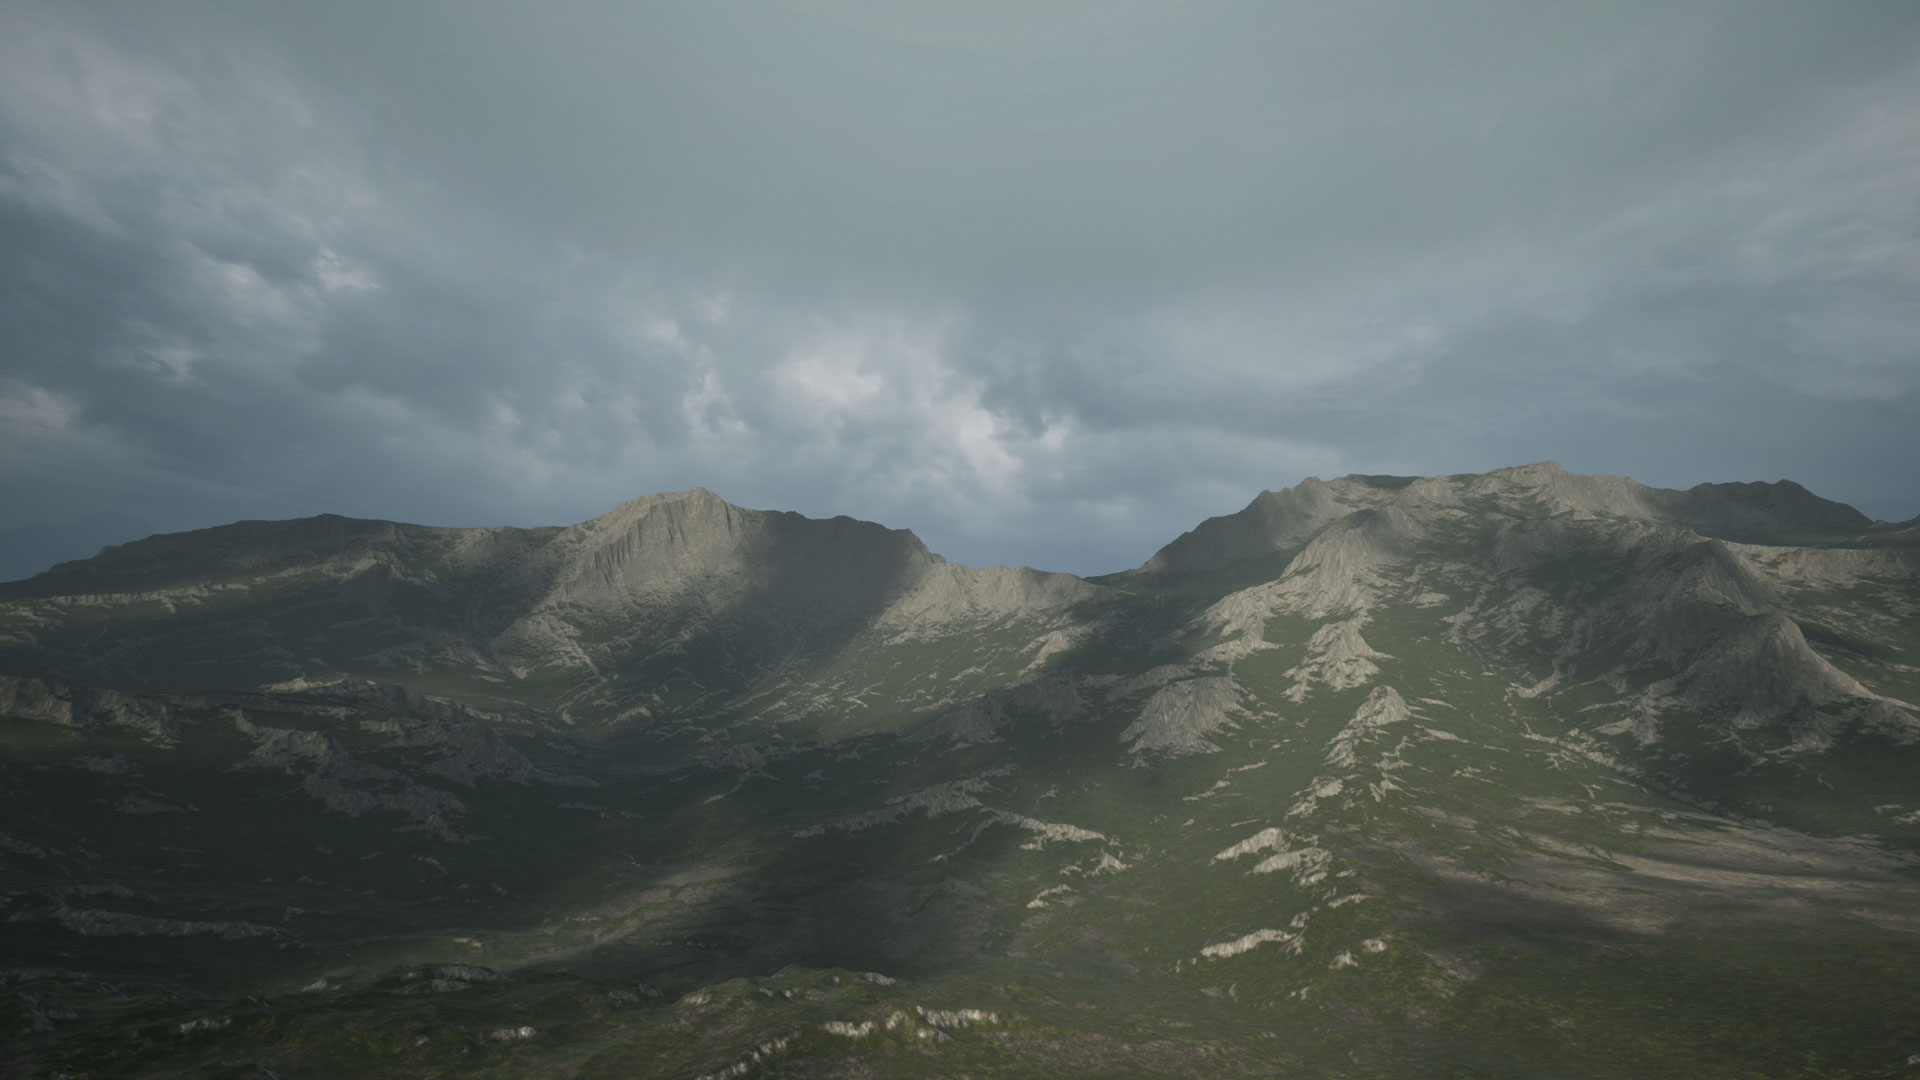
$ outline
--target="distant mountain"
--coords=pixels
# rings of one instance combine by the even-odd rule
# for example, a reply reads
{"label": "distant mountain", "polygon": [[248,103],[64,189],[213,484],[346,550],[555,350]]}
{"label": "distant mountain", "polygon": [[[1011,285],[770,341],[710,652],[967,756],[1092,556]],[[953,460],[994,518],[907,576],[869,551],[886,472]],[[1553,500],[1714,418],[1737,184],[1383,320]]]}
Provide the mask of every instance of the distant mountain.
{"label": "distant mountain", "polygon": [[20,1000],[3,1075],[586,1075],[1890,1076],[1920,1048],[1920,537],[1784,482],[1663,490],[1540,464],[1479,475],[1311,479],[1181,535],[1137,570],[1101,578],[947,564],[905,530],[737,508],[704,491],[648,497],[571,528],[455,530],[325,517],[150,537],[0,589],[0,971]]}

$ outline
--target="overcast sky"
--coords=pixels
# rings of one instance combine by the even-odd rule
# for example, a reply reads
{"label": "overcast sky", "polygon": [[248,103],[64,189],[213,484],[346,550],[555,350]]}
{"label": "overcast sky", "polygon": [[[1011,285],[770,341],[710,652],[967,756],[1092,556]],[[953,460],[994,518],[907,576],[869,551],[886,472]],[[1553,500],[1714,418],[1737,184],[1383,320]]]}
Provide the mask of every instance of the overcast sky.
{"label": "overcast sky", "polygon": [[743,506],[858,516],[913,530],[950,559],[1099,573],[1134,565],[1199,520],[1311,475],[1468,472],[1546,459],[1662,485],[1787,477],[1890,520],[1920,513],[1920,4],[1737,0],[1295,3],[1211,0],[703,0],[699,3],[237,0],[225,3],[6,0],[0,27],[0,577],[150,531],[327,512],[449,525],[572,523],[642,494],[704,486]]}

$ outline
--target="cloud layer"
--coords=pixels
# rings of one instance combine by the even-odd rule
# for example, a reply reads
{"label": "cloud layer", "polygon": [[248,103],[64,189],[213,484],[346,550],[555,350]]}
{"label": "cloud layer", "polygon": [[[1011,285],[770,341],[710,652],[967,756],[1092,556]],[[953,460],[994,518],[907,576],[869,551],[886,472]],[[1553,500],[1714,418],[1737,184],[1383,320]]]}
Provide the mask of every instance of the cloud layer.
{"label": "cloud layer", "polygon": [[569,522],[649,492],[706,485],[739,504],[858,515],[914,529],[950,558],[1098,572],[1130,566],[1200,518],[1311,474],[1471,471],[1541,459],[1666,485],[1788,476],[1884,517],[1920,507],[1920,10],[1907,3],[1414,4],[910,5],[850,0],[695,5],[11,4],[0,15],[0,483],[17,526],[137,519],[159,529],[326,511],[448,524]]}

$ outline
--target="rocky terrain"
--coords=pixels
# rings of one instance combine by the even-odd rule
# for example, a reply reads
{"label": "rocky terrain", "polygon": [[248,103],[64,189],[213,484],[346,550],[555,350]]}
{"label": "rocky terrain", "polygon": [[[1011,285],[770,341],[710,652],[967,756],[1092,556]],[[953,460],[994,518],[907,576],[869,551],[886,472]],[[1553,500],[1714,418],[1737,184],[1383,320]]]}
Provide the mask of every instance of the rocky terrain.
{"label": "rocky terrain", "polygon": [[1468,476],[1311,479],[1181,535],[1138,569],[1101,578],[947,564],[904,530],[737,508],[704,491],[648,497],[571,528],[457,530],[325,517],[147,538],[0,588],[0,971],[16,1002],[0,1063],[2,1076],[1281,1076],[1920,1077],[1920,537],[1784,482],[1661,490],[1547,464]]}

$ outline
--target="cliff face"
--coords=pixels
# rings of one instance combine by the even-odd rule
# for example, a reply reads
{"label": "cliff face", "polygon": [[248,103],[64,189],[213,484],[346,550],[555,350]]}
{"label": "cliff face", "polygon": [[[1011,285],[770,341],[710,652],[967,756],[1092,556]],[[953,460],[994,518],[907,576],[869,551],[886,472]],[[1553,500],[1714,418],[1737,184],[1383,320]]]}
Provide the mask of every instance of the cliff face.
{"label": "cliff face", "polygon": [[818,522],[795,514],[740,509],[698,488],[692,492],[643,498],[559,533],[539,558],[554,583],[539,606],[613,615],[632,607],[687,602],[718,611],[754,596],[770,604],[818,606],[828,615],[880,604],[925,574],[938,561],[912,533],[842,517]]}

